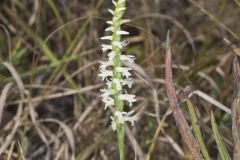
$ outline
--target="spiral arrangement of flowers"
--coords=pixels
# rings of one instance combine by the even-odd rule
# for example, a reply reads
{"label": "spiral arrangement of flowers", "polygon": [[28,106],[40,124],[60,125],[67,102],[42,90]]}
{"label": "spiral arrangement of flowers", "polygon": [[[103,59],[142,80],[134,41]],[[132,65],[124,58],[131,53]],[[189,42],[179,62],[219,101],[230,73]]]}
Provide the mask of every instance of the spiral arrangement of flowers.
{"label": "spiral arrangement of flowers", "polygon": [[100,61],[100,72],[99,76],[106,82],[106,88],[101,89],[102,94],[101,96],[103,101],[105,105],[105,110],[109,107],[113,107],[113,116],[111,116],[111,126],[113,130],[118,132],[118,139],[120,155],[120,159],[124,159],[124,126],[126,122],[130,122],[133,126],[137,119],[137,115],[132,116],[133,111],[127,112],[124,111],[124,101],[128,102],[130,108],[135,101],[136,103],[136,96],[126,93],[123,88],[126,87],[131,88],[133,84],[133,79],[130,72],[133,69],[126,67],[122,67],[122,61],[126,61],[130,63],[134,63],[135,56],[131,55],[123,55],[123,48],[127,46],[127,43],[122,41],[122,36],[129,35],[129,32],[121,30],[121,25],[130,21],[127,19],[122,19],[124,13],[126,9],[125,4],[126,6],[126,0],[113,0],[113,5],[114,3],[115,9],[113,10],[109,9],[109,11],[113,16],[112,20],[106,23],[110,25],[105,31],[112,34],[102,37],[101,39],[109,42],[102,45],[102,51],[108,53],[108,59],[105,61]]}
{"label": "spiral arrangement of flowers", "polygon": [[121,41],[121,36],[129,35],[129,32],[121,30],[121,25],[130,21],[127,19],[122,19],[124,13],[126,9],[125,5],[127,0],[120,0],[116,1],[112,1],[115,7],[114,10],[109,9],[109,11],[113,16],[112,21],[106,21],[110,26],[104,30],[111,33],[111,35],[105,36],[100,39],[108,41],[110,43],[102,45],[102,52],[108,52],[108,61],[100,61],[100,72],[99,76],[106,81],[107,88],[101,90],[102,94],[101,96],[103,101],[105,105],[105,109],[111,106],[114,108],[114,113],[112,117],[111,116],[112,122],[112,129],[117,131],[119,127],[120,129],[120,125],[124,125],[128,120],[133,126],[135,121],[137,120],[137,116],[131,116],[132,112],[124,112],[124,101],[127,101],[130,107],[131,107],[133,103],[136,99],[135,95],[128,94],[123,92],[123,87],[127,86],[127,87],[131,88],[133,84],[133,80],[130,72],[133,69],[122,66],[122,61],[126,61],[130,63],[134,63],[135,56],[131,55],[126,55],[122,54],[123,48],[127,46],[127,43]]}

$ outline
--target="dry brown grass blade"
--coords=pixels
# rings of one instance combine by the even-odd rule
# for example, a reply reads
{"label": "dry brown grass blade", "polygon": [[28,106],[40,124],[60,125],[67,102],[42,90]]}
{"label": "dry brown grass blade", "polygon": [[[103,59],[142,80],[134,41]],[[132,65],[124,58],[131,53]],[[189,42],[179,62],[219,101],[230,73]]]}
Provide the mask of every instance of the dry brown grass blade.
{"label": "dry brown grass blade", "polygon": [[[185,156],[183,151],[177,142],[171,137],[163,131],[162,131],[164,136],[166,136],[164,138],[165,142],[168,142],[180,157],[184,157]],[[162,137],[161,139],[163,139]]]}
{"label": "dry brown grass blade", "polygon": [[61,157],[63,153],[64,149],[64,145],[62,145],[56,155],[55,159],[53,160],[59,160]]}
{"label": "dry brown grass blade", "polygon": [[6,62],[1,62],[0,64],[4,65],[9,71],[13,77],[15,81],[16,82],[18,87],[20,91],[21,96],[24,96],[24,91],[25,93],[24,86],[24,85],[20,77],[14,67],[10,64]]}
{"label": "dry brown grass blade", "polygon": [[144,160],[144,154],[139,144],[134,136],[134,135],[131,130],[127,127],[126,128],[126,133],[127,137],[131,144],[133,149],[134,149],[134,151],[136,155],[135,157],[137,157],[134,159],[138,158],[138,160]]}
{"label": "dry brown grass blade", "polygon": [[168,32],[167,45],[166,64],[165,73],[166,85],[167,89],[167,93],[169,100],[170,106],[172,107],[173,113],[174,118],[179,130],[183,140],[187,146],[192,155],[194,160],[203,160],[202,155],[201,155],[199,146],[196,140],[192,134],[189,126],[179,106],[175,89],[173,85],[172,78],[172,70],[171,63],[172,65],[170,42],[169,38],[169,34]]}
{"label": "dry brown grass blade", "polygon": [[150,160],[151,159],[151,155],[153,151],[155,146],[156,146],[157,140],[157,139],[159,136],[160,132],[162,129],[167,117],[171,114],[170,108],[169,110],[167,110],[160,122],[159,121],[158,126],[154,134],[154,137],[153,138],[147,154],[146,156],[146,160]]}
{"label": "dry brown grass blade", "polygon": [[26,160],[25,156],[24,155],[23,149],[19,141],[17,141],[17,146],[19,154],[20,155],[18,159],[21,160]]}
{"label": "dry brown grass blade", "polygon": [[236,0],[233,1],[240,7],[240,1]]}
{"label": "dry brown grass blade", "polygon": [[234,87],[234,96],[232,104],[232,131],[234,143],[234,160],[239,160],[240,158],[240,89],[240,67],[239,62],[237,56],[236,56],[233,63]]}
{"label": "dry brown grass blade", "polygon": [[81,115],[75,124],[73,128],[74,130],[75,132],[81,124],[85,119],[92,111],[94,108],[95,107],[98,105],[99,99],[98,97],[97,99],[93,101]]}
{"label": "dry brown grass blade", "polygon": [[96,139],[96,141],[87,146],[85,146],[84,150],[83,150],[76,156],[76,160],[88,160],[90,155],[102,144],[106,141],[108,141],[112,139],[113,137],[112,130],[104,130],[101,134],[100,132],[99,138]]}
{"label": "dry brown grass blade", "polygon": [[29,101],[28,105],[29,109],[29,113],[34,126],[39,136],[44,143],[47,149],[46,152],[45,160],[50,160],[50,151],[51,151],[48,140],[47,139],[40,127],[40,124],[37,122],[36,115],[31,99],[31,97],[29,97]]}
{"label": "dry brown grass blade", "polygon": [[[103,86],[103,84],[98,84],[94,85],[88,86],[78,89],[74,89],[70,90],[64,92],[56,93],[46,96],[40,96],[32,98],[31,102],[33,103],[40,102],[44,100],[46,100],[55,99],[67,96],[74,95],[79,93],[83,93],[89,91],[97,89]],[[23,99],[15,101],[14,101],[10,103],[6,104],[9,105],[10,105],[22,103],[28,103],[29,100],[27,99]],[[37,106],[32,107],[34,108]]]}
{"label": "dry brown grass blade", "polygon": [[38,16],[39,13],[41,8],[40,3],[40,1],[38,0],[34,0],[36,1],[32,1],[34,2],[33,7],[32,13],[30,19],[29,17],[29,22],[27,23],[31,26],[35,23],[36,23]]}
{"label": "dry brown grass blade", "polygon": [[11,160],[13,155],[14,145],[15,147],[15,141],[13,141],[10,146],[10,148],[8,152],[7,159],[5,160]]}
{"label": "dry brown grass blade", "polygon": [[63,130],[69,142],[70,147],[72,152],[71,160],[75,160],[75,142],[74,138],[73,133],[69,127],[70,126],[68,126],[64,123],[56,119],[50,118],[46,118],[48,119],[44,119],[43,122],[48,122],[57,123]]}
{"label": "dry brown grass blade", "polygon": [[8,93],[8,92],[12,86],[12,83],[8,83],[4,88],[2,91],[0,98],[0,125],[2,121],[2,118],[4,117],[2,117],[5,104]]}
{"label": "dry brown grass blade", "polygon": [[192,92],[188,95],[189,98],[193,96],[195,94],[200,97],[207,101],[208,102],[214,105],[220,109],[224,111],[229,114],[231,114],[231,110],[226,106],[222,104],[218,101],[215,99],[211,97],[205,93],[199,90],[196,90]]}
{"label": "dry brown grass blade", "polygon": [[[0,157],[3,153],[8,147],[11,143],[13,138],[14,138],[16,132],[21,123],[21,117],[23,109],[23,103],[19,103],[16,115],[15,114],[14,120],[15,122],[13,127],[11,131],[11,133],[9,133],[4,142],[1,146],[0,149]],[[24,99],[24,92],[25,92],[23,83],[14,67],[8,63],[6,62],[1,62],[0,64],[4,65],[9,71],[13,77],[16,82],[20,95],[21,99]]]}
{"label": "dry brown grass blade", "polygon": [[155,112],[157,119],[158,122],[160,122],[160,108],[158,96],[157,90],[154,88],[152,89],[153,101],[154,99]]}

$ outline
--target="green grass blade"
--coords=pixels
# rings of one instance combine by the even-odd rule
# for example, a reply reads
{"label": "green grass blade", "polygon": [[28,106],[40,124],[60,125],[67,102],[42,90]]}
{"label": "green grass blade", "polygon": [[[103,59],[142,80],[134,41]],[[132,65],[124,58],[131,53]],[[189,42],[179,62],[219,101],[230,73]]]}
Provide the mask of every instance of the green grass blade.
{"label": "green grass blade", "polygon": [[215,118],[213,113],[211,110],[211,123],[213,131],[214,138],[217,144],[218,149],[221,159],[222,160],[231,160],[231,159],[227,150],[223,142],[220,134],[218,130],[218,126],[217,126]]}
{"label": "green grass blade", "polygon": [[200,146],[200,148],[205,160],[209,160],[211,159],[208,152],[201,133],[200,128],[197,122],[197,117],[193,106],[190,100],[188,99],[186,99],[189,112],[192,125],[194,133],[195,136],[197,141]]}
{"label": "green grass blade", "polygon": [[[19,17],[6,6],[4,6],[4,8],[6,11],[15,21],[21,28],[24,32],[26,32],[29,36],[30,37],[34,40],[35,40],[38,45],[39,45],[43,52],[48,58],[51,62],[52,63],[57,63],[61,60],[58,60],[54,54],[43,40],[32,31]],[[69,83],[72,88],[76,89],[78,87],[73,80],[69,79],[69,74],[64,70],[62,71],[65,78]],[[61,59],[65,59],[71,55],[63,55],[65,56]],[[84,98],[81,94],[80,96],[82,101],[83,100]],[[49,86],[52,83],[48,83]],[[61,66],[57,66],[60,68],[61,68]],[[83,101],[83,102],[87,102],[85,101]],[[77,38],[79,38],[78,36]]]}
{"label": "green grass blade", "polygon": [[9,8],[5,5],[3,6],[8,15],[14,20],[17,25],[19,25],[22,30],[37,43],[42,50],[44,54],[48,57],[48,59],[55,63],[59,61],[58,60],[55,55],[49,48],[47,44],[38,36],[25,24],[26,23],[22,21],[21,18],[20,18]]}
{"label": "green grass blade", "polygon": [[[60,25],[64,25],[64,22],[61,16],[59,11],[58,10],[58,9],[55,4],[52,0],[47,0],[47,1],[49,5],[53,11],[56,17],[60,24]],[[70,34],[69,33],[67,29],[68,28],[64,28],[63,31],[66,38],[69,43],[71,40]]]}

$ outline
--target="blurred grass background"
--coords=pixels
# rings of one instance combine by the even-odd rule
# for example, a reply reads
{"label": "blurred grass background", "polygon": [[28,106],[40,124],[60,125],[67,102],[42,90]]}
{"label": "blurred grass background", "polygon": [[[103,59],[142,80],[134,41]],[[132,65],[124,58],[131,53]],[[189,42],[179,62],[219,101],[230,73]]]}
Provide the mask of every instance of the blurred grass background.
{"label": "blurred grass background", "polygon": [[[1,98],[0,117],[1,121],[0,126],[0,151],[2,159],[31,159],[35,160],[50,159],[70,159],[72,154],[78,160],[98,159],[109,160],[117,159],[118,152],[115,134],[110,128],[110,113],[105,111],[100,99],[99,89],[104,86],[98,75],[98,61],[106,57],[101,51],[99,38],[103,36],[106,25],[105,21],[112,18],[107,9],[112,7],[111,0],[60,0],[36,0],[32,1],[0,0],[0,62],[9,62],[17,72],[12,74],[4,65],[0,65],[0,86],[2,93]],[[179,159],[191,159],[191,154],[185,146],[172,116],[168,114],[169,106],[164,77],[165,70],[166,40],[167,30],[171,31],[171,44],[173,60],[173,79],[181,108],[190,125],[191,123],[188,108],[183,99],[195,90],[200,90],[230,108],[233,94],[232,63],[234,52],[231,45],[239,44],[240,22],[240,2],[236,0],[211,0],[207,1],[195,0],[132,0],[127,2],[127,11],[125,17],[132,21],[123,27],[131,34],[124,39],[130,43],[124,52],[136,55],[137,59],[134,69],[134,77],[136,82],[131,92],[138,96],[138,103],[133,107],[141,115],[135,127],[128,130],[126,144],[126,159],[145,159],[145,158],[166,160]],[[232,155],[233,149],[233,144],[231,128],[231,116],[208,102],[196,96],[192,96],[191,98],[203,139],[211,159],[219,159],[220,155],[214,137],[214,133],[211,128],[211,123],[215,124],[211,115],[212,110],[222,139],[227,151]],[[21,88],[18,84],[22,82],[24,89],[24,96],[19,95]],[[18,117],[17,110],[22,103],[23,110]],[[8,87],[12,83],[19,80],[16,76],[21,78],[21,82]],[[231,44],[225,43],[224,38],[228,39]],[[16,126],[16,121],[21,122]],[[12,137],[6,138],[13,133]]]}

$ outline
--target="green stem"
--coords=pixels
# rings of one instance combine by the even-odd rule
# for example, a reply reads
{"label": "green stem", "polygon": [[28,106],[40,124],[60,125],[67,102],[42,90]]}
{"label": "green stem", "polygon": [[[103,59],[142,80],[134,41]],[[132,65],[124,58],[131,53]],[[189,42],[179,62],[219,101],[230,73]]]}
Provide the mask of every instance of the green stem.
{"label": "green stem", "polygon": [[119,152],[120,160],[124,160],[124,140],[125,132],[124,125],[122,124],[118,124],[117,128],[118,138],[118,142]]}
{"label": "green stem", "polygon": [[[123,16],[124,12],[119,12],[118,9],[121,8],[125,8],[126,2],[127,1],[119,2],[121,1],[116,1],[116,7],[115,5],[114,15],[112,19],[113,34],[112,37],[112,50],[113,50],[115,54],[113,68],[113,79],[123,80],[122,79],[122,74],[116,69],[119,67],[121,67],[121,61],[120,59],[122,50],[116,46],[114,46],[113,42],[121,42],[121,36],[116,33],[121,30],[121,20]],[[120,160],[124,160],[124,139],[125,133],[124,124],[119,123],[117,119],[115,120],[117,120],[116,125],[117,123],[117,132],[118,140],[119,154]],[[122,93],[122,90],[118,91],[115,84],[112,84],[112,87],[115,92],[114,95],[114,99],[115,107],[116,111],[118,111],[122,112],[124,108],[124,104],[123,101],[120,100],[119,97]]]}

